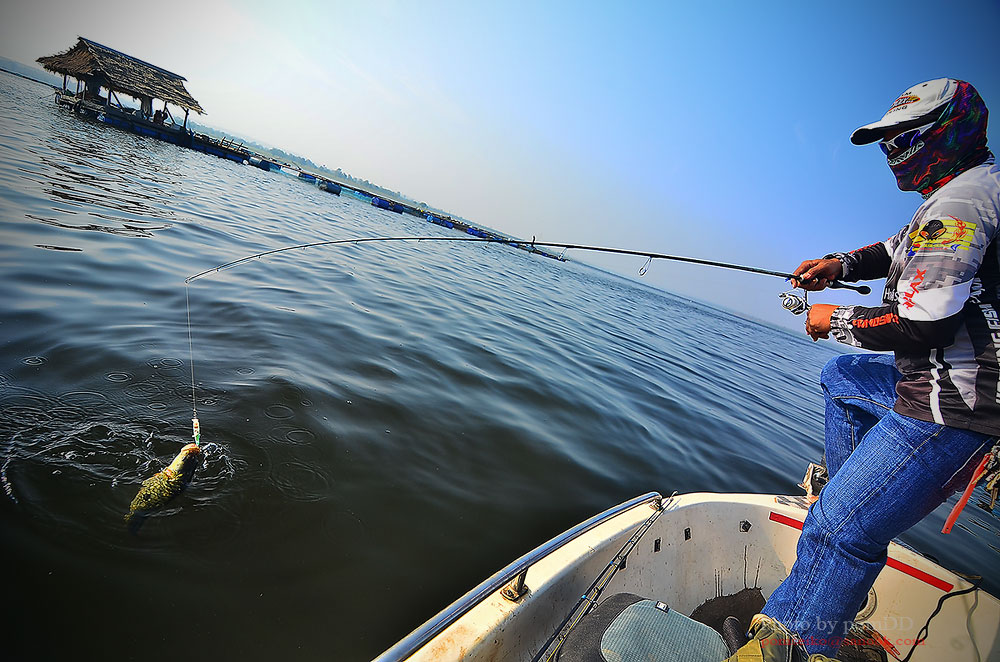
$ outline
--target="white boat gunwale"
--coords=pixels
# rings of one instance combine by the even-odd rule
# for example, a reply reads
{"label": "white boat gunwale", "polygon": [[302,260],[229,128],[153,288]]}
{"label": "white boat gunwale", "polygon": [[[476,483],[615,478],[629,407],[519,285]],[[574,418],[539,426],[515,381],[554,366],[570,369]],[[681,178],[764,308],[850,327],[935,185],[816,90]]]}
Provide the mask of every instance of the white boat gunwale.
{"label": "white boat gunwale", "polygon": [[375,662],[400,662],[408,658],[487,598],[506,587],[542,559],[602,524],[634,508],[650,505],[658,511],[663,511],[665,499],[659,492],[649,492],[629,500],[600,513],[542,544],[511,563],[474,588],[416,629],[378,657]]}

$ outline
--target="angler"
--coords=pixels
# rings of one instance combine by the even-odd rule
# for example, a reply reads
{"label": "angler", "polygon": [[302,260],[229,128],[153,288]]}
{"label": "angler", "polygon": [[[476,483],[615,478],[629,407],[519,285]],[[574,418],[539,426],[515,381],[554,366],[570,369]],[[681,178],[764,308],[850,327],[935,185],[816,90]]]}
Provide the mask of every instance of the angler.
{"label": "angler", "polygon": [[885,564],[888,543],[914,525],[968,483],[970,493],[1000,429],[1000,407],[996,400],[1000,368],[987,320],[1000,308],[1000,265],[996,244],[1000,214],[1000,170],[987,146],[987,107],[974,87],[965,81],[943,78],[919,84],[903,93],[880,120],[859,128],[850,138],[857,145],[878,142],[902,191],[919,191],[925,199],[910,222],[889,239],[857,250],[805,261],[794,271],[805,290],[821,290],[828,281],[887,278],[882,305],[873,307],[815,304],[809,310],[805,330],[814,340],[831,336],[841,343],[889,354],[842,355],[828,362],[821,377],[826,404],[825,458],[830,479],[806,517],[791,575],[771,594],[758,620],[764,629],[783,625],[802,637],[810,654],[834,655],[838,649],[817,626],[824,622],[851,623]]}

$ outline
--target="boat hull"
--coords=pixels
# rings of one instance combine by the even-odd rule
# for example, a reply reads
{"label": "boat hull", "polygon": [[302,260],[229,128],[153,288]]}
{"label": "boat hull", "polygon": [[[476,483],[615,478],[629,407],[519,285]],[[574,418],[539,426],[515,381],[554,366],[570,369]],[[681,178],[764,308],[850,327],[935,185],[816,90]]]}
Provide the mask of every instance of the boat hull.
{"label": "boat hull", "polygon": [[[801,497],[701,493],[662,499],[656,494],[644,495],[589,520],[512,563],[385,652],[378,660],[533,660],[542,650],[552,651],[563,623],[602,572],[611,569],[602,597],[629,592],[661,601],[683,614],[690,614],[711,599],[757,587],[766,598],[789,573],[808,503]],[[891,543],[888,564],[878,578],[863,613],[866,620],[905,656],[942,596],[971,587],[971,583],[909,549]],[[981,590],[948,599],[934,618],[930,637],[913,653],[912,661],[1000,659],[1000,601]],[[621,562],[621,552],[639,532],[643,533]]]}

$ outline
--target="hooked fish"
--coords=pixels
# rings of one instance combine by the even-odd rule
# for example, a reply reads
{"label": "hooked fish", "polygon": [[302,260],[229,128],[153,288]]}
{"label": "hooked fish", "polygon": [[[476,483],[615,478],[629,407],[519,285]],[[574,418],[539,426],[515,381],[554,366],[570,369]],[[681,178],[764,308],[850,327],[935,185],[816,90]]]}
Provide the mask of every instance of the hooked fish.
{"label": "hooked fish", "polygon": [[203,460],[203,450],[196,444],[192,443],[184,446],[169,466],[143,482],[139,491],[131,503],[129,511],[123,518],[130,532],[135,533],[148,515],[164,506],[185,489],[192,479],[195,471]]}

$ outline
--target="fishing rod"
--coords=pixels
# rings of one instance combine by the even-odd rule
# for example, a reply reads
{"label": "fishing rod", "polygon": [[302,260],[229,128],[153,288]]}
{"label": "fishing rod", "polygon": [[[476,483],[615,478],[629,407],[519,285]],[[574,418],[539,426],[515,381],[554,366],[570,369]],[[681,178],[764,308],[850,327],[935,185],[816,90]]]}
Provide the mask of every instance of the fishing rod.
{"label": "fishing rod", "polygon": [[[192,427],[195,444],[200,446],[200,423],[198,418],[194,366],[194,355],[191,328],[190,300],[187,291],[190,283],[209,275],[233,268],[241,264],[268,256],[290,251],[317,247],[378,242],[442,241],[508,245],[525,250],[534,250],[539,247],[564,249],[559,259],[569,250],[576,250],[643,257],[647,260],[639,271],[639,275],[644,275],[650,263],[655,259],[689,263],[773,276],[801,281],[800,277],[791,273],[704,259],[625,249],[553,242],[539,242],[533,237],[531,242],[501,237],[398,236],[392,237],[381,236],[321,241],[299,244],[260,252],[227,262],[192,275],[185,279],[188,336],[190,356],[192,399]],[[809,310],[807,292],[802,296],[791,292],[780,293],[782,307],[797,315]],[[871,292],[869,286],[859,286],[832,280],[827,287],[853,290],[865,295]]]}
{"label": "fishing rod", "polygon": [[[647,265],[654,259],[674,261],[711,266],[790,279],[801,280],[795,274],[749,266],[696,258],[617,248],[550,242],[527,241],[505,238],[483,237],[403,236],[395,237],[372,237],[334,240],[306,243],[269,250],[247,256],[225,263],[190,276],[184,281],[187,284],[211,274],[226,270],[248,261],[283,252],[314,247],[375,242],[408,241],[448,241],[455,242],[494,243],[532,249],[536,247],[559,248],[566,250],[577,250],[635,256],[647,258]],[[871,292],[870,287],[863,285],[855,285],[838,281],[829,282],[827,287],[853,290],[865,296]],[[644,267],[639,274],[646,273]]]}

